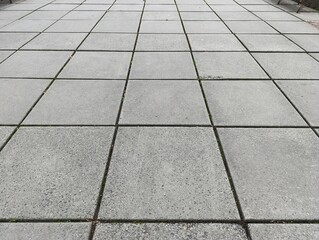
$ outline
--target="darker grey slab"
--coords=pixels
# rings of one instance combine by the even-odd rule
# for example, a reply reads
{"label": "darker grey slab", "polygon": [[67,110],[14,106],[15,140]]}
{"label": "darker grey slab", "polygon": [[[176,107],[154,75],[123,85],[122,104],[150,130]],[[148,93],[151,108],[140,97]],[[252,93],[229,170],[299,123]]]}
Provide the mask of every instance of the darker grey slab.
{"label": "darker grey slab", "polygon": [[132,53],[128,52],[77,52],[72,58],[70,62],[66,66],[59,76],[61,78],[83,78],[92,79],[96,78],[105,79],[126,79],[128,71],[130,61]]}
{"label": "darker grey slab", "polygon": [[256,59],[263,67],[272,78],[279,79],[319,79],[319,62],[315,60],[311,57],[305,53],[255,53],[253,54]]}
{"label": "darker grey slab", "polygon": [[0,171],[2,180],[0,183],[1,192],[0,201],[0,217],[6,219],[28,218],[35,219],[41,219],[48,218],[52,219],[61,218],[91,218],[94,212],[96,202],[113,133],[113,128],[99,127],[92,128],[84,127],[78,127],[66,128],[58,127],[54,128],[46,127],[44,128],[20,128],[3,150],[0,155]]}
{"label": "darker grey slab", "polygon": [[0,128],[0,147],[4,144],[9,137],[12,132],[14,131],[15,127],[7,127],[3,126],[1,127]]}
{"label": "darker grey slab", "polygon": [[141,127],[129,128],[125,127],[119,129],[103,198],[99,217],[105,219],[238,219],[238,215],[233,197],[217,144],[212,129],[208,128],[171,128],[155,127],[157,128]]}
{"label": "darker grey slab", "polygon": [[36,36],[36,33],[0,33],[0,43],[1,41],[0,49],[3,50],[15,50],[22,46],[24,44],[35,36]]}
{"label": "darker grey slab", "polygon": [[184,23],[185,29],[187,33],[230,33],[230,32],[226,26],[222,21],[184,21]]}
{"label": "darker grey slab", "polygon": [[170,80],[166,81],[129,81],[121,116],[120,123],[127,124],[210,124],[207,111],[205,105],[199,85],[197,81],[177,81]]}
{"label": "darker grey slab", "polygon": [[136,49],[138,51],[189,51],[189,47],[187,41],[187,40],[184,34],[140,34],[138,38]]}
{"label": "darker grey slab", "polygon": [[256,62],[248,53],[244,52],[210,52],[196,53],[195,51],[194,55],[196,64],[199,72],[200,78],[205,79],[224,79],[231,78],[233,79],[238,78],[243,79],[260,78],[264,79],[268,78],[262,69]]}
{"label": "darker grey slab", "polygon": [[115,124],[124,87],[124,81],[108,81],[90,80],[86,81],[66,80],[59,80],[54,83],[35,107],[23,123],[26,124],[91,124]]}
{"label": "darker grey slab", "polygon": [[258,126],[262,125],[283,126],[307,126],[306,122],[302,119],[298,113],[271,81],[212,81],[210,82],[203,82],[205,93],[212,116],[215,124],[220,125],[249,125]]}
{"label": "darker grey slab", "polygon": [[153,239],[182,240],[186,239],[191,240],[206,240],[210,239],[227,240],[243,240],[247,239],[245,235],[244,229],[238,225],[224,224],[162,224],[164,223],[156,224],[152,223],[142,224],[115,224],[99,224],[97,227],[94,240],[117,240],[124,239],[128,240],[143,239]]}
{"label": "darker grey slab", "polygon": [[65,52],[61,51],[57,52],[51,51],[21,51],[17,52],[8,59],[2,64],[0,66],[0,75],[3,77],[14,77],[47,78],[52,78],[57,75],[59,71],[66,62],[71,55],[71,52]]}
{"label": "darker grey slab", "polygon": [[0,124],[17,124],[20,122],[48,85],[50,81],[48,80],[32,80],[30,79],[26,80],[2,79],[0,79]]}
{"label": "darker grey slab", "polygon": [[88,238],[90,229],[90,223],[0,223],[0,231],[1,239],[12,240],[44,240],[42,239],[51,240],[85,240]]}
{"label": "darker grey slab", "polygon": [[249,228],[252,236],[252,240],[302,240],[319,239],[319,224],[249,224]]}
{"label": "darker grey slab", "polygon": [[239,128],[235,129],[218,129],[223,146],[226,158],[229,164],[232,175],[242,208],[246,219],[317,219],[319,211],[319,195],[318,178],[319,164],[318,162],[319,150],[318,146],[319,140],[315,133],[310,129],[292,129],[288,128],[282,129],[274,128],[276,129],[242,129]]}
{"label": "darker grey slab", "polygon": [[130,77],[132,79],[196,79],[197,77],[191,55],[189,52],[137,52],[134,56]]}
{"label": "darker grey slab", "polygon": [[319,126],[319,113],[318,109],[319,99],[319,81],[277,81],[277,82],[281,88],[294,104],[303,115],[309,121],[311,125],[315,126]]}

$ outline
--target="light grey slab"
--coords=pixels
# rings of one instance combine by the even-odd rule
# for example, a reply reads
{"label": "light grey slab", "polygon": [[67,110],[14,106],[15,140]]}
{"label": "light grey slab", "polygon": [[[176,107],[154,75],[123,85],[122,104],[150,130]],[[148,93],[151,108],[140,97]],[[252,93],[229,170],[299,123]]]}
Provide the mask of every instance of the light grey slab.
{"label": "light grey slab", "polygon": [[59,77],[62,78],[86,78],[90,79],[94,78],[113,79],[126,79],[131,56],[132,53],[128,52],[77,52],[66,66],[62,72]]}
{"label": "light grey slab", "polygon": [[103,11],[72,11],[67,14],[67,15],[62,18],[64,20],[97,20],[101,18],[104,13]]}
{"label": "light grey slab", "polygon": [[319,61],[319,53],[314,53],[310,55],[313,56],[316,60],[317,58],[318,63]]}
{"label": "light grey slab", "polygon": [[0,33],[0,49],[3,50],[15,50],[19,48],[24,44],[36,36],[36,33]]}
{"label": "light grey slab", "polygon": [[241,11],[246,12],[247,10],[241,6],[236,4],[224,4],[226,5],[220,4],[216,4],[218,5],[213,4],[211,5],[210,5],[214,11],[218,13],[221,12],[237,12]]}
{"label": "light grey slab", "polygon": [[223,20],[226,21],[238,21],[242,20],[242,21],[246,20],[247,21],[259,20],[255,15],[249,12],[242,12],[238,11],[240,12],[218,12],[219,17]]}
{"label": "light grey slab", "polygon": [[22,17],[23,17],[31,12],[32,11],[1,11],[0,20],[16,20]]}
{"label": "light grey slab", "polygon": [[0,205],[0,214],[2,218],[8,218],[12,219],[21,218],[42,219],[47,218],[51,219],[72,218],[90,218],[93,216],[103,174],[112,137],[113,131],[113,127],[74,127],[70,128],[60,127],[29,128],[20,128],[10,141],[2,151],[0,156],[1,178],[0,186],[2,190]]}
{"label": "light grey slab", "polygon": [[215,20],[219,20],[218,16],[213,12],[211,11],[209,12],[180,12],[181,16],[183,21],[192,21],[199,20],[197,21],[204,20],[209,20],[211,21]]}
{"label": "light grey slab", "polygon": [[184,23],[185,29],[187,33],[230,33],[230,31],[229,31],[224,23],[220,21],[185,21]]}
{"label": "light grey slab", "polygon": [[0,51],[0,62],[4,61],[6,59],[13,53],[15,52],[12,51]]}
{"label": "light grey slab", "polygon": [[180,21],[142,21],[140,31],[140,33],[183,33],[183,29],[181,24]]}
{"label": "light grey slab", "polygon": [[0,75],[3,77],[31,77],[42,78],[53,78],[59,71],[66,62],[71,55],[71,52],[65,52],[61,51],[57,52],[49,51],[21,51],[17,52],[4,62],[0,66]]}
{"label": "light grey slab", "polygon": [[83,4],[79,6],[75,9],[73,10],[80,11],[103,11],[103,12],[107,11],[110,7],[111,6],[106,4],[100,3],[102,4]]}
{"label": "light grey slab", "polygon": [[12,132],[14,131],[15,127],[9,127],[3,126],[1,127],[0,128],[0,147],[4,144],[9,137]]}
{"label": "light grey slab", "polygon": [[273,28],[262,21],[226,21],[227,26],[235,33],[277,33],[277,31],[273,29]]}
{"label": "light grey slab", "polygon": [[96,24],[97,20],[60,20],[54,24],[45,31],[48,32],[82,32],[86,33],[91,31],[91,30],[94,26]]}
{"label": "light grey slab", "polygon": [[319,239],[319,224],[249,224],[249,227],[253,240],[257,239],[260,240],[300,240]]}
{"label": "light grey slab", "polygon": [[187,40],[184,34],[139,34],[139,35],[136,48],[137,51],[189,51],[189,47],[187,41]]}
{"label": "light grey slab", "polygon": [[97,25],[93,30],[93,32],[106,32],[125,33],[136,33],[138,28],[139,23],[138,19],[134,20],[123,20],[113,19],[109,20],[105,19],[105,20],[100,21]]}
{"label": "light grey slab", "polygon": [[79,48],[81,50],[98,50],[119,51],[133,51],[134,46],[136,38],[136,34],[123,34],[101,33],[91,33],[88,37]]}
{"label": "light grey slab", "polygon": [[261,51],[265,52],[286,51],[292,51],[303,52],[303,50],[295,44],[288,39],[281,35],[277,35],[271,34],[272,35],[260,34],[253,35],[251,34],[239,34],[238,36],[240,39],[250,51]]}
{"label": "light grey slab", "polygon": [[144,12],[143,15],[143,21],[146,20],[169,21],[173,21],[171,20],[178,21],[180,20],[179,16],[177,12],[154,12],[150,11],[152,12]]}
{"label": "light grey slab", "polygon": [[318,79],[319,75],[319,63],[311,57],[305,53],[252,53],[257,60],[270,75],[272,78],[285,79]]}
{"label": "light grey slab", "polygon": [[290,99],[303,115],[309,121],[311,125],[315,126],[319,126],[319,113],[318,109],[319,101],[319,81],[277,81],[280,87]]}
{"label": "light grey slab", "polygon": [[250,129],[246,128],[242,129],[239,128],[235,129],[218,129],[223,147],[230,169],[244,214],[246,219],[317,219],[319,211],[319,196],[318,175],[319,165],[318,161],[319,151],[319,139],[311,129],[272,128],[262,129],[262,128]]}
{"label": "light grey slab", "polygon": [[17,124],[20,122],[48,85],[50,81],[48,80],[33,80],[29,79],[25,80],[1,79],[0,82],[0,124]]}
{"label": "light grey slab", "polygon": [[66,14],[69,12],[67,11],[35,11],[30,14],[24,17],[23,19],[26,20],[57,20],[61,18]]}
{"label": "light grey slab", "polygon": [[205,93],[215,125],[254,126],[304,126],[308,124],[300,117],[298,113],[285,98],[272,82],[268,81],[212,81],[212,82],[203,82]]}
{"label": "light grey slab", "polygon": [[29,3],[27,4],[21,3],[19,4],[11,4],[7,7],[6,8],[5,10],[15,11],[19,10],[24,11],[31,10],[35,10],[40,8],[46,4],[44,3]]}
{"label": "light grey slab", "polygon": [[126,4],[128,5],[122,4],[114,4],[110,9],[109,11],[134,11],[141,12],[143,8],[143,5],[141,4],[137,5],[139,4],[130,4],[132,5]]}
{"label": "light grey slab", "polygon": [[105,190],[100,211],[99,217],[105,219],[239,219],[236,207],[216,141],[212,129],[208,128],[170,128],[158,127],[154,128],[142,127],[128,128],[119,128]]}
{"label": "light grey slab", "polygon": [[162,224],[164,223],[156,224],[152,223],[142,224],[118,224],[99,224],[97,227],[94,240],[117,240],[124,239],[128,240],[143,239],[156,240],[156,239],[179,240],[189,239],[190,240],[204,240],[208,239],[229,240],[245,240],[246,238],[243,228],[237,225],[225,224]]}
{"label": "light grey slab", "polygon": [[0,223],[0,232],[1,238],[8,240],[30,240],[28,239],[37,240],[44,240],[42,239],[51,240],[83,240],[87,239],[89,234],[90,228],[90,223]]}
{"label": "light grey slab", "polygon": [[292,33],[290,34],[297,33],[313,33],[317,34],[319,33],[319,29],[309,23],[300,21],[301,22],[281,21],[272,21],[268,23],[270,24],[275,28],[282,33]]}
{"label": "light grey slab", "polygon": [[167,81],[130,81],[126,93],[124,104],[122,111],[120,122],[124,124],[210,124],[208,115],[205,104],[199,85],[197,81],[177,81],[169,80]]}
{"label": "light grey slab", "polygon": [[41,10],[46,11],[59,11],[64,10],[69,11],[77,7],[79,5],[71,4],[49,4],[41,8]]}
{"label": "light grey slab", "polygon": [[185,5],[179,5],[178,8],[180,12],[201,12],[199,13],[204,12],[212,12],[212,11],[209,7],[209,6],[204,4],[200,5],[199,4],[197,5],[189,5],[183,4]]}
{"label": "light grey slab", "polygon": [[59,80],[54,83],[35,107],[23,123],[26,124],[56,124],[60,125],[71,124],[114,124],[117,116],[124,86],[124,81],[98,81],[90,80],[86,81],[66,80]]}
{"label": "light grey slab", "polygon": [[294,35],[288,34],[290,35],[285,35],[297,44],[303,48],[307,51],[312,52],[319,52],[319,35],[310,35],[306,34],[302,35],[298,34],[299,35]]}
{"label": "light grey slab", "polygon": [[234,35],[230,34],[189,34],[188,37],[193,51],[245,51],[245,50],[244,46],[240,43]]}
{"label": "light grey slab", "polygon": [[43,50],[75,50],[80,44],[85,37],[87,33],[42,33],[23,47],[22,49]]}
{"label": "light grey slab", "polygon": [[125,22],[128,22],[128,19],[130,22],[134,21],[138,23],[139,23],[140,17],[141,17],[141,13],[139,12],[108,12],[102,19],[102,21],[112,21],[117,20],[121,22],[121,20]]}
{"label": "light grey slab", "polygon": [[2,28],[1,27],[1,31],[8,32],[40,32],[44,30],[52,24],[54,23],[54,20],[26,20],[23,19],[16,21]]}
{"label": "light grey slab", "polygon": [[194,66],[189,52],[136,52],[133,61],[130,76],[131,79],[195,79],[197,78]]}
{"label": "light grey slab", "polygon": [[175,5],[169,4],[171,5],[159,4],[146,4],[145,7],[144,11],[153,11],[157,12],[162,11],[168,11],[177,12],[177,9]]}
{"label": "light grey slab", "polygon": [[280,12],[276,11],[276,12],[271,11],[273,12],[254,12],[257,16],[266,21],[300,21],[300,19],[288,13],[282,11]]}
{"label": "light grey slab", "polygon": [[246,79],[259,78],[264,79],[268,78],[264,71],[260,68],[256,62],[248,53],[244,52],[226,52],[196,53],[195,51],[194,55],[199,74],[202,79],[226,79],[230,78],[234,79],[237,78],[242,79]]}

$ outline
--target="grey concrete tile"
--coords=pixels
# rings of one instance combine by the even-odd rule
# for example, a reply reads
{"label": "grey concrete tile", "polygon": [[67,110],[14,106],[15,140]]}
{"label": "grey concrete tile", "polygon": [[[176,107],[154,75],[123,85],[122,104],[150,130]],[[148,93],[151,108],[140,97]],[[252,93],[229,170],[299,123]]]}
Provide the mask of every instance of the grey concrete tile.
{"label": "grey concrete tile", "polygon": [[216,52],[196,53],[195,51],[194,55],[195,61],[199,72],[200,78],[205,79],[236,79],[234,78],[245,79],[260,78],[264,79],[268,78],[264,72],[255,61],[248,53],[242,52]]}
{"label": "grey concrete tile", "polygon": [[3,150],[0,155],[0,165],[2,180],[0,184],[2,191],[0,205],[0,213],[2,218],[45,219],[78,218],[85,219],[93,216],[102,178],[113,133],[113,128],[109,127],[75,127],[69,128],[61,127],[29,128],[20,128]]}
{"label": "grey concrete tile", "polygon": [[128,34],[106,33],[91,33],[88,37],[79,48],[81,50],[98,50],[119,51],[133,51],[134,46],[136,38],[136,34]]}
{"label": "grey concrete tile", "polygon": [[0,20],[16,20],[23,17],[31,12],[32,11],[1,11]]}
{"label": "grey concrete tile", "polygon": [[123,224],[99,224],[97,227],[95,236],[94,240],[104,240],[108,239],[117,240],[124,239],[128,240],[143,239],[162,239],[175,240],[194,239],[201,240],[208,239],[231,240],[245,240],[246,238],[243,228],[238,225],[224,224],[162,224],[164,223],[156,224],[152,223],[140,224]]}
{"label": "grey concrete tile", "polygon": [[249,34],[241,34],[237,35],[240,39],[250,51],[276,52],[277,51],[287,51],[287,52],[291,51],[304,52],[302,49],[288,39],[281,35],[277,35],[272,34],[268,35],[264,34],[255,34],[257,35]]}
{"label": "grey concrete tile", "polygon": [[221,12],[226,12],[224,11],[231,12],[239,12],[241,11],[246,12],[247,10],[241,6],[240,5],[230,4],[226,5],[228,4],[223,5],[219,4],[221,5],[210,5],[214,11],[218,13]]}
{"label": "grey concrete tile", "polygon": [[101,20],[93,30],[93,32],[106,32],[125,33],[136,33],[138,28],[139,22],[138,20],[121,20],[113,19],[111,20]]}
{"label": "grey concrete tile", "polygon": [[0,124],[17,124],[20,122],[48,85],[50,81],[44,80],[24,80],[4,79],[0,79]]}
{"label": "grey concrete tile", "polygon": [[121,115],[120,123],[127,124],[210,124],[210,122],[201,90],[197,81],[175,81],[171,80],[165,81],[131,81],[129,82]]}
{"label": "grey concrete tile", "polygon": [[119,22],[123,21],[126,22],[130,21],[130,22],[134,21],[138,23],[139,23],[140,17],[141,17],[141,13],[139,12],[108,12],[102,19],[102,21],[111,21],[118,20]]}
{"label": "grey concrete tile", "polygon": [[0,66],[0,75],[3,77],[23,77],[50,78],[54,77],[66,62],[71,55],[70,52],[34,51],[21,51],[17,52],[4,62]]}
{"label": "grey concrete tile", "polygon": [[319,53],[312,53],[314,54],[310,54],[316,59],[317,59],[318,62],[319,60]]}
{"label": "grey concrete tile", "polygon": [[218,12],[219,17],[223,20],[226,21],[240,21],[240,20],[244,21],[244,20],[248,21],[259,20],[255,15],[249,12]]}
{"label": "grey concrete tile", "polygon": [[19,10],[23,11],[32,10],[32,11],[37,9],[40,8],[46,4],[44,3],[31,3],[25,4],[21,3],[19,4],[12,4],[8,6],[5,10],[15,11]]}
{"label": "grey concrete tile", "polygon": [[137,4],[135,5],[131,4],[131,5],[118,4],[114,4],[109,11],[136,11],[141,12],[143,8],[143,5],[142,4],[138,5]]}
{"label": "grey concrete tile", "polygon": [[0,43],[1,41],[0,49],[3,50],[15,50],[19,48],[24,44],[36,36],[36,33],[0,33]]}
{"label": "grey concrete tile", "polygon": [[98,20],[60,20],[54,24],[49,28],[45,31],[48,32],[86,32],[84,33],[90,32],[92,28],[93,28],[97,21]]}
{"label": "grey concrete tile", "polygon": [[41,10],[46,11],[60,11],[64,10],[69,11],[77,7],[79,5],[69,4],[49,4],[41,8]]}
{"label": "grey concrete tile", "polygon": [[11,23],[15,20],[0,20],[0,28],[1,28],[9,24],[10,23]]}
{"label": "grey concrete tile", "polygon": [[10,240],[30,240],[28,239],[36,240],[40,240],[44,239],[49,240],[72,240],[74,239],[83,240],[87,239],[89,234],[90,228],[90,223],[0,223],[0,232],[3,239]]}
{"label": "grey concrete tile", "polygon": [[[14,131],[15,127],[9,127],[1,126],[0,129],[0,147],[4,144],[9,137],[12,132]],[[0,232],[1,234],[1,230]]]}
{"label": "grey concrete tile", "polygon": [[213,12],[211,11],[209,12],[182,12],[180,13],[183,21],[190,21],[188,20],[194,21],[199,20],[197,21],[204,20],[208,20],[212,21],[215,20],[219,20],[218,16]]}
{"label": "grey concrete tile", "polygon": [[199,4],[197,5],[179,5],[178,7],[180,12],[212,12],[212,10],[208,7],[209,6],[204,4],[200,5]]}
{"label": "grey concrete tile", "polygon": [[297,34],[299,35],[292,35],[290,34],[286,36],[303,48],[307,51],[312,52],[319,52],[319,35],[303,35]]}
{"label": "grey concrete tile", "polygon": [[250,11],[255,12],[280,12],[283,11],[273,6],[269,5],[245,5],[245,8]]}
{"label": "grey concrete tile", "polygon": [[132,79],[196,79],[197,77],[194,66],[191,56],[189,52],[137,52],[134,56],[130,77]]}
{"label": "grey concrete tile", "polygon": [[104,4],[83,4],[79,6],[75,9],[73,10],[82,11],[107,11],[110,7],[110,5]]}
{"label": "grey concrete tile", "polygon": [[215,125],[251,126],[307,126],[306,122],[300,117],[298,113],[285,98],[272,82],[268,81],[214,81],[210,82],[203,82],[204,89],[207,100]]}
{"label": "grey concrete tile", "polygon": [[151,12],[144,12],[143,15],[143,21],[146,20],[155,20],[160,21],[158,20],[165,21],[170,21],[174,20],[178,21],[180,20],[179,16],[177,12],[155,12],[149,11]]}
{"label": "grey concrete tile", "polygon": [[319,225],[315,224],[249,224],[249,228],[253,239],[266,240],[300,240],[319,239]]}
{"label": "grey concrete tile", "polygon": [[92,79],[96,78],[107,79],[126,79],[130,62],[131,56],[131,52],[77,52],[61,73],[59,77],[62,78],[83,78]]}
{"label": "grey concrete tile", "polygon": [[171,5],[158,4],[154,4],[150,5],[151,4],[146,4],[145,7],[144,11],[154,11],[156,12],[161,11],[166,11],[164,12],[168,11],[177,12],[177,10],[176,6],[171,4]]}
{"label": "grey concrete tile", "polygon": [[262,21],[227,21],[226,23],[229,28],[235,33],[278,33],[273,28]]}
{"label": "grey concrete tile", "polygon": [[103,11],[72,11],[62,18],[64,20],[97,20],[101,18],[104,13]]}
{"label": "grey concrete tile", "polygon": [[263,129],[259,128],[255,129],[218,129],[223,146],[226,158],[228,162],[243,211],[246,219],[316,219],[319,211],[319,194],[317,173],[319,169],[318,157],[319,155],[319,139],[311,129],[288,129],[271,128]]}
{"label": "grey concrete tile", "polygon": [[43,50],[75,50],[86,36],[86,33],[41,33],[41,34],[24,46],[22,49]]}
{"label": "grey concrete tile", "polygon": [[275,11],[277,12],[254,12],[257,16],[266,21],[300,21],[298,18],[288,13],[281,11],[283,12],[279,12]]}
{"label": "grey concrete tile", "polygon": [[1,31],[6,32],[40,32],[44,30],[54,23],[54,20],[26,20],[22,19],[17,21],[16,21],[2,28],[1,27]]}
{"label": "grey concrete tile", "polygon": [[319,81],[276,81],[280,87],[290,99],[307,120],[309,121],[311,125],[315,126],[319,126],[319,114],[318,110],[319,98]]}
{"label": "grey concrete tile", "polygon": [[138,51],[189,51],[189,48],[187,40],[184,34],[140,34],[138,38],[136,49]]}
{"label": "grey concrete tile", "polygon": [[67,11],[35,11],[28,15],[23,18],[25,20],[57,20],[61,18],[66,14],[69,12]]}
{"label": "grey concrete tile", "polygon": [[282,33],[313,33],[317,34],[319,33],[319,29],[312,25],[308,23],[300,21],[301,22],[283,21],[270,21],[269,24],[270,24],[275,28]]}
{"label": "grey concrete tile", "polygon": [[100,212],[100,218],[107,219],[239,219],[235,204],[215,138],[212,129],[206,128],[160,128],[139,127],[137,128],[120,128],[114,150]]}
{"label": "grey concrete tile", "polygon": [[0,51],[0,63],[9,57],[14,51]]}
{"label": "grey concrete tile", "polygon": [[189,34],[188,37],[193,51],[244,51],[246,50],[242,44],[237,39],[234,35],[230,34]]}
{"label": "grey concrete tile", "polygon": [[318,79],[319,75],[319,63],[311,57],[305,53],[254,53],[253,55],[268,73],[272,78],[287,79]]}
{"label": "grey concrete tile", "polygon": [[230,33],[230,31],[229,31],[224,23],[220,21],[185,21],[184,23],[185,29],[187,33]]}
{"label": "grey concrete tile", "polygon": [[102,124],[115,124],[124,87],[124,81],[98,81],[90,80],[86,81],[66,80],[59,80],[54,83],[35,107],[22,124],[42,124],[51,125],[55,124],[59,125],[72,124],[91,124],[95,125]]}
{"label": "grey concrete tile", "polygon": [[140,33],[183,33],[183,29],[181,23],[178,21],[143,21],[141,24]]}

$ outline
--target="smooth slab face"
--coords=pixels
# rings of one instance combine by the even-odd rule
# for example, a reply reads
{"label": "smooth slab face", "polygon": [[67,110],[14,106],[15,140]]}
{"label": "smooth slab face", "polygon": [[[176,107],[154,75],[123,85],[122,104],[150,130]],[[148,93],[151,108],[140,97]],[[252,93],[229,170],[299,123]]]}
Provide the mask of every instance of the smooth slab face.
{"label": "smooth slab face", "polygon": [[72,11],[62,18],[62,19],[67,20],[84,20],[88,19],[93,20],[97,20],[101,18],[104,13],[103,11]]}
{"label": "smooth slab face", "polygon": [[128,71],[129,65],[130,60],[132,53],[128,52],[77,52],[72,58],[70,62],[66,66],[59,76],[61,78],[78,78],[95,79],[93,78],[102,79],[126,79]]}
{"label": "smooth slab face", "polygon": [[61,51],[57,52],[51,51],[18,51],[4,62],[0,66],[0,75],[3,77],[14,77],[47,78],[52,78],[57,75],[59,71],[66,62],[71,55],[71,52],[65,52]]}
{"label": "smooth slab face", "polygon": [[80,44],[87,34],[83,33],[42,33],[37,37],[23,47],[22,49],[44,50],[75,50]]}
{"label": "smooth slab face", "polygon": [[133,51],[134,46],[136,38],[136,34],[123,34],[101,33],[93,33],[88,36],[88,37],[79,48],[81,50],[97,50],[118,51]]}
{"label": "smooth slab face", "polygon": [[250,224],[249,227],[253,239],[266,240],[300,240],[319,239],[319,224]]}
{"label": "smooth slab face", "polygon": [[139,19],[132,20],[130,19],[113,19],[109,20],[105,19],[102,19],[93,30],[93,32],[103,32],[108,33],[106,32],[113,33],[136,33],[138,28],[139,23]]}
{"label": "smooth slab face", "polygon": [[265,69],[270,76],[275,79],[318,79],[319,75],[319,62],[314,59],[305,53],[254,53],[253,55],[257,60]]}
{"label": "smooth slab face", "polygon": [[154,240],[157,239],[178,240],[191,239],[204,240],[208,239],[229,240],[246,240],[244,229],[237,225],[223,224],[162,224],[164,223],[156,224],[149,223],[147,224],[114,224],[99,224],[97,227],[94,240],[119,240],[124,239],[128,240],[143,239],[150,239]]}
{"label": "smooth slab face", "polygon": [[205,79],[242,79],[247,79],[258,78],[267,79],[268,77],[252,57],[248,53],[244,52],[213,52],[209,53],[194,53],[195,61],[199,72],[200,78]]}
{"label": "smooth slab face", "polygon": [[292,21],[273,21],[268,23],[272,25],[272,26],[282,33],[292,33],[290,34],[298,33],[312,33],[317,34],[319,33],[319,29],[312,25],[306,22],[301,22],[303,21],[298,22]]}
{"label": "smooth slab face", "polygon": [[193,51],[245,51],[245,49],[235,36],[231,34],[189,34],[188,37]]}
{"label": "smooth slab face", "polygon": [[311,125],[315,126],[319,126],[319,113],[318,109],[319,101],[319,81],[277,81],[280,87],[287,95],[294,104],[310,123]]}
{"label": "smooth slab face", "polygon": [[18,124],[23,118],[31,108],[32,106],[40,96],[50,82],[49,80],[34,80],[28,79],[24,80],[4,79],[0,79],[0,124]]}
{"label": "smooth slab face", "polygon": [[28,239],[37,240],[44,240],[42,239],[51,240],[84,240],[88,238],[90,229],[90,223],[0,223],[0,232],[1,238],[8,240],[30,240]]}
{"label": "smooth slab face", "polygon": [[66,80],[59,80],[52,85],[24,122],[24,124],[73,124],[114,124],[117,116],[124,86],[124,81],[99,81],[90,80],[86,81]]}
{"label": "smooth slab face", "polygon": [[218,12],[219,17],[224,21],[242,21],[240,20],[245,21],[245,20],[248,21],[259,20],[255,15],[249,12]]}
{"label": "smooth slab face", "polygon": [[46,32],[81,32],[86,33],[91,31],[95,24],[96,24],[97,20],[60,20],[47,29]]}
{"label": "smooth slab face", "polygon": [[229,28],[235,33],[277,33],[275,30],[264,22],[262,21],[227,21],[226,23]]}
{"label": "smooth slab face", "polygon": [[268,35],[260,34],[256,35],[248,34],[241,34],[237,36],[240,38],[240,39],[250,51],[263,51],[267,52],[284,51],[294,51],[303,52],[303,50],[295,44],[288,39],[281,35]]}
{"label": "smooth slab face", "polygon": [[177,12],[154,12],[150,11],[152,12],[144,12],[143,15],[143,21],[146,20],[150,20],[167,21],[180,21],[179,16]]}
{"label": "smooth slab face", "polygon": [[5,58],[7,58],[14,52],[12,51],[0,51],[0,63],[5,60],[7,59]]}
{"label": "smooth slab face", "polygon": [[254,12],[257,16],[266,21],[301,21],[296,17],[288,13],[284,12]]}
{"label": "smooth slab face", "polygon": [[35,11],[28,15],[23,18],[25,20],[57,20],[61,18],[69,12],[65,10],[61,10],[63,11]]}
{"label": "smooth slab face", "polygon": [[83,127],[62,128],[58,127],[52,128],[46,127],[44,128],[20,128],[3,150],[0,155],[0,165],[2,180],[0,184],[2,191],[0,198],[0,217],[12,219],[20,218],[25,219],[29,218],[34,219],[42,219],[47,218],[51,219],[62,218],[89,218],[93,216],[95,206],[112,137],[113,128],[97,127],[93,128]]}
{"label": "smooth slab face", "polygon": [[286,36],[299,45],[307,51],[312,52],[319,52],[319,35],[290,35],[290,34]]}
{"label": "smooth slab face", "polygon": [[319,53],[313,53],[315,54],[311,54],[316,60],[317,58],[318,63],[319,61]]}
{"label": "smooth slab face", "polygon": [[142,127],[130,128],[119,128],[114,150],[100,212],[100,218],[107,219],[239,219],[236,207],[216,141],[212,129],[206,128],[170,128],[159,127],[155,128]]}
{"label": "smooth slab face", "polygon": [[2,126],[1,128],[0,126],[0,147],[4,144],[12,132],[14,131],[15,127],[6,127]]}
{"label": "smooth slab face", "polygon": [[143,21],[141,24],[140,33],[183,33],[182,25],[181,25],[180,21]]}
{"label": "smooth slab face", "polygon": [[230,33],[230,31],[229,31],[224,23],[220,21],[185,21],[184,23],[185,29],[187,33]]}
{"label": "smooth slab face", "polygon": [[283,94],[279,91],[273,83],[269,81],[213,81],[211,82],[203,82],[205,94],[208,102],[209,107],[213,117],[214,123],[218,125],[262,126],[307,126],[306,122],[302,119],[298,113],[286,99]]}
{"label": "smooth slab face", "polygon": [[318,177],[319,165],[318,161],[319,151],[318,145],[319,139],[311,129],[286,129],[270,128],[264,129],[260,128],[252,129],[236,128],[238,129],[218,129],[219,133],[230,169],[240,201],[246,219],[317,219],[319,211],[319,194]]}
{"label": "smooth slab face", "polygon": [[202,94],[199,85],[197,81],[175,81],[169,80],[167,81],[130,81],[127,89],[123,108],[121,116],[120,123],[127,124],[210,124],[210,123]]}
{"label": "smooth slab face", "polygon": [[33,38],[33,37],[37,35],[34,33],[0,33],[0,43],[1,41],[0,49],[3,50],[15,50],[19,48],[24,44]]}
{"label": "smooth slab face", "polygon": [[137,52],[134,56],[130,77],[132,79],[196,79],[197,77],[191,55],[189,52]]}
{"label": "smooth slab face", "polygon": [[211,12],[180,12],[181,16],[183,21],[192,21],[199,20],[197,21],[203,20],[207,20],[214,21],[219,20],[219,19],[215,13]]}
{"label": "smooth slab face", "polygon": [[1,27],[1,31],[8,32],[39,32],[43,31],[47,28],[54,23],[54,20],[26,20],[23,19],[16,21],[2,28]]}
{"label": "smooth slab face", "polygon": [[187,40],[184,34],[140,34],[138,38],[136,49],[138,51],[189,51],[189,47],[187,41]]}

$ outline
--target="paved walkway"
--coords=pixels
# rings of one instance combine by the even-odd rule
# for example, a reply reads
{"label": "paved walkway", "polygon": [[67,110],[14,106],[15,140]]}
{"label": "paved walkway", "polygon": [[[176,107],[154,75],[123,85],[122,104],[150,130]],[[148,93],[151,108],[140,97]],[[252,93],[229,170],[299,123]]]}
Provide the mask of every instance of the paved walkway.
{"label": "paved walkway", "polygon": [[296,4],[285,1],[280,6],[260,0],[119,0],[26,0],[0,6],[0,240],[125,239],[277,240],[319,240],[319,29],[305,21],[319,21],[319,14],[306,8],[299,14],[295,14]]}

